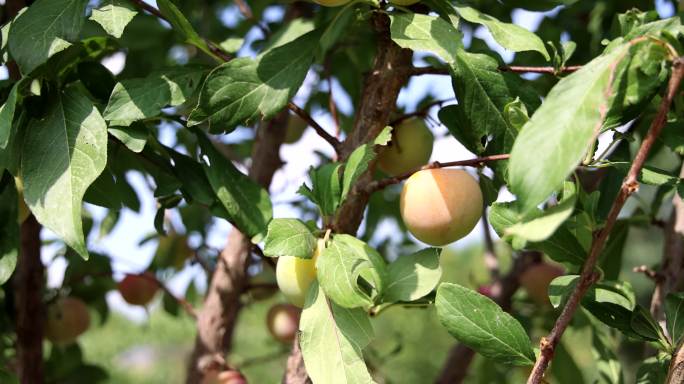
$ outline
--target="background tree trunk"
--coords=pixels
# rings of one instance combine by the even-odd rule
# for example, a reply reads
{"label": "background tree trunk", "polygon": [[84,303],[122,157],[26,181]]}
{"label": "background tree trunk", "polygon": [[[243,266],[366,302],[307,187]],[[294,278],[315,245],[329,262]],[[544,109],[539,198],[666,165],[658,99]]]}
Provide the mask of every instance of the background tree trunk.
{"label": "background tree trunk", "polygon": [[[224,357],[230,347],[234,330],[241,305],[240,298],[248,282],[247,270],[251,254],[252,245],[249,238],[234,227],[230,233],[225,247],[219,256],[219,260],[211,278],[203,306],[198,312],[197,323],[198,332],[188,366],[186,382],[190,384],[200,383],[205,370],[212,368],[226,368]],[[264,122],[258,127],[252,155],[252,164],[250,168],[249,176],[265,188],[269,187],[274,173],[283,164],[278,153],[284,138],[289,116],[285,110],[269,122]]]}
{"label": "background tree trunk", "polygon": [[42,384],[44,380],[43,357],[43,336],[45,312],[42,297],[44,286],[44,267],[41,260],[41,248],[40,233],[41,227],[32,214],[21,224],[21,247],[13,281],[15,293],[18,376],[21,383],[26,384]]}

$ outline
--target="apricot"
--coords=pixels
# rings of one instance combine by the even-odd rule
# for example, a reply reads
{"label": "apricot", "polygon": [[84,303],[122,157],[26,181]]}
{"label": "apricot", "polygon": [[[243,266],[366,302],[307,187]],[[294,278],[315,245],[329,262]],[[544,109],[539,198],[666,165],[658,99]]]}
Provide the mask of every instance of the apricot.
{"label": "apricot", "polygon": [[308,125],[304,120],[297,116],[291,115],[289,119],[285,134],[284,143],[291,144],[296,142],[300,140],[304,132]]}
{"label": "apricot", "polygon": [[201,382],[203,384],[248,384],[245,378],[239,371],[231,370],[217,371],[219,370],[211,370],[205,374]]}
{"label": "apricot", "polygon": [[346,4],[351,0],[314,0],[317,4],[328,7],[334,7],[341,6]]}
{"label": "apricot", "polygon": [[316,278],[316,261],[319,255],[325,247],[324,240],[320,239],[311,259],[307,259],[291,256],[279,256],[276,267],[276,279],[278,287],[281,291],[291,303],[301,308],[304,304],[309,287]]}
{"label": "apricot", "polygon": [[558,266],[546,263],[539,263],[527,268],[520,276],[519,281],[521,285],[532,299],[532,300],[541,305],[546,305],[550,304],[548,296],[548,289],[551,282],[556,278],[564,274],[564,270]]}
{"label": "apricot", "polygon": [[429,161],[433,149],[434,137],[429,129],[423,120],[418,118],[410,118],[397,125],[392,132],[392,138],[390,142],[386,147],[382,148],[378,156],[378,167],[384,172],[390,175],[398,175],[403,174],[419,167],[425,164]]}
{"label": "apricot", "polygon": [[126,275],[118,284],[118,290],[125,301],[132,305],[136,305],[145,306],[153,299],[159,288],[159,285],[154,275],[150,272],[145,272],[138,275]]}
{"label": "apricot", "polygon": [[298,328],[301,311],[300,308],[290,304],[276,304],[269,309],[267,316],[267,322],[268,330],[275,339],[283,343],[292,343],[295,338]]}
{"label": "apricot", "polygon": [[483,197],[478,182],[465,171],[454,169],[427,169],[414,173],[405,183],[400,196],[400,214],[409,231],[419,240],[434,246],[442,246],[458,240],[471,232],[481,217],[483,206]]}
{"label": "apricot", "polygon": [[90,322],[90,315],[87,306],[81,299],[71,297],[61,298],[47,307],[47,312],[45,334],[46,338],[56,345],[67,345],[73,343],[79,335],[83,333],[89,328]]}

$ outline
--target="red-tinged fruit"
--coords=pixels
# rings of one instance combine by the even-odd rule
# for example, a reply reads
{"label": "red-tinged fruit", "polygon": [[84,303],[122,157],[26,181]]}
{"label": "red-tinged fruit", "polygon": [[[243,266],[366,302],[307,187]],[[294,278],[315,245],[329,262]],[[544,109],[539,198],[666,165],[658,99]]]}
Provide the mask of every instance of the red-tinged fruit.
{"label": "red-tinged fruit", "polygon": [[201,383],[204,384],[247,384],[247,380],[239,371],[231,370],[219,371],[215,370],[211,370],[205,374],[203,379]]}
{"label": "red-tinged fruit", "polygon": [[154,275],[150,272],[145,272],[138,275],[126,275],[125,278],[118,283],[118,290],[126,302],[132,305],[137,305],[144,306],[150,303],[159,289],[159,285]]}
{"label": "red-tinged fruit", "polygon": [[275,339],[283,343],[292,343],[295,338],[298,328],[301,311],[298,307],[290,304],[276,304],[269,309],[267,316],[267,322],[268,330]]}
{"label": "red-tinged fruit", "polygon": [[537,303],[541,305],[546,305],[550,304],[548,296],[548,289],[551,282],[556,278],[564,274],[564,270],[558,266],[546,263],[541,263],[532,266],[522,273],[519,279],[521,287],[523,287],[530,297]]}
{"label": "red-tinged fruit", "polygon": [[72,297],[59,298],[58,300],[48,306],[45,333],[46,338],[56,345],[67,345],[72,343],[83,333],[89,328],[90,322],[90,315],[87,306],[82,300]]}

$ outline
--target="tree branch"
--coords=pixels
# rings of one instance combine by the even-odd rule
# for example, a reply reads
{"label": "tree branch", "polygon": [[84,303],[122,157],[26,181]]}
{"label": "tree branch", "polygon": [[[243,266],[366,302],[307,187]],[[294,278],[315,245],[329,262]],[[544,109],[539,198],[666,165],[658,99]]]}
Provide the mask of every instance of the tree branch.
{"label": "tree branch", "polygon": [[584,264],[578,283],[569,298],[549,335],[540,341],[540,348],[541,352],[528,379],[527,384],[538,384],[542,382],[544,374],[554,354],[556,346],[578,307],[581,299],[586,292],[599,278],[599,274],[595,270],[596,264],[607,239],[616,221],[618,215],[629,196],[636,192],[639,187],[637,177],[645,162],[649,152],[666,123],[667,115],[672,101],[678,90],[684,74],[684,58],[680,57],[673,60],[673,70],[668,84],[667,91],[661,102],[658,112],[651,125],[640,147],[618,194],[607,217],[605,226],[595,235],[588,257]]}
{"label": "tree branch", "polygon": [[498,155],[493,155],[464,160],[445,162],[434,162],[420,167],[400,175],[379,180],[373,181],[364,186],[364,192],[371,193],[382,189],[390,185],[397,184],[408,178],[416,172],[427,169],[445,168],[447,167],[460,166],[483,167],[487,162],[506,160],[510,158],[510,154],[502,154]]}
{"label": "tree branch", "polygon": [[43,353],[43,342],[45,310],[42,298],[44,286],[44,279],[45,269],[41,260],[41,243],[40,236],[41,226],[32,214],[22,223],[20,234],[21,239],[20,252],[13,280],[15,292],[16,320],[17,346],[18,378],[21,383],[40,384],[44,382]]}
{"label": "tree branch", "polygon": [[288,109],[296,114],[305,121],[315,130],[317,134],[331,145],[336,152],[339,152],[341,144],[335,137],[331,135],[312,118],[308,113],[308,112],[298,106],[292,102],[289,102],[287,106]]}
{"label": "tree branch", "polygon": [[[551,66],[536,67],[530,66],[501,66],[497,69],[502,72],[527,73],[534,73],[558,75],[565,73],[571,73],[578,70],[583,66],[568,66],[557,69]],[[413,67],[408,70],[409,76],[432,75],[449,75],[450,73],[448,68],[443,68],[426,66],[424,67]]]}

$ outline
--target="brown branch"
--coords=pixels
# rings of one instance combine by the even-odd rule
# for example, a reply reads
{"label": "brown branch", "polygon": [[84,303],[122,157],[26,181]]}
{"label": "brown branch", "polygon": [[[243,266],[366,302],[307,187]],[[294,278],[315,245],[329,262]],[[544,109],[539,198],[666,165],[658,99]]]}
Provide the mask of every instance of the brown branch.
{"label": "brown branch", "polygon": [[555,323],[553,328],[548,336],[541,339],[540,344],[540,354],[528,379],[527,384],[538,384],[542,382],[544,374],[555,352],[555,348],[577,309],[581,299],[586,292],[599,278],[599,274],[595,269],[599,256],[623,206],[630,195],[636,192],[639,187],[637,177],[645,162],[650,151],[666,122],[671,103],[678,90],[684,74],[684,58],[679,57],[673,60],[673,70],[668,85],[667,92],[663,98],[658,111],[640,147],[618,194],[607,217],[605,226],[595,235],[589,254],[585,262],[577,285],[571,294],[566,305]]}
{"label": "brown branch", "polygon": [[44,284],[45,269],[41,260],[41,243],[40,236],[41,226],[32,214],[22,223],[20,232],[21,244],[20,252],[13,280],[15,292],[16,320],[18,376],[20,383],[32,383],[40,384],[44,382],[43,354],[43,341],[45,310],[42,299]]}
{"label": "brown branch", "polygon": [[[526,251],[521,253],[515,259],[510,271],[505,275],[496,279],[491,286],[492,290],[492,299],[506,311],[510,311],[512,297],[519,288],[519,277],[531,266],[541,262],[542,258],[540,253],[535,251]],[[475,354],[473,350],[462,344],[458,344],[451,349],[448,355],[440,375],[436,381],[439,384],[461,384],[467,375],[469,366]]]}
{"label": "brown branch", "polygon": [[289,102],[287,106],[288,109],[296,114],[305,121],[315,130],[318,135],[326,141],[333,147],[336,152],[340,152],[339,151],[341,144],[335,137],[331,135],[312,118],[309,113],[292,102]]}
{"label": "brown branch", "polygon": [[195,319],[198,317],[194,308],[188,301],[183,298],[177,296],[160,280],[153,276],[150,276],[146,274],[127,274],[126,275],[134,276],[142,278],[154,283],[166,294],[170,297],[174,299],[184,310],[188,315]]}
{"label": "brown branch", "polygon": [[487,162],[506,160],[511,156],[508,154],[499,154],[458,161],[444,162],[434,162],[420,167],[400,175],[379,180],[373,181],[365,185],[365,193],[371,193],[380,190],[390,185],[397,184],[408,178],[416,172],[427,169],[445,168],[447,167],[460,166],[483,167]]}
{"label": "brown branch", "polygon": [[[662,260],[660,271],[656,273],[655,287],[650,306],[651,312],[654,317],[659,323],[664,324],[665,320],[664,315],[663,306],[665,298],[669,293],[674,291],[681,280],[680,276],[684,267],[682,257],[684,254],[684,203],[679,195],[676,193],[672,200],[673,204],[672,212],[664,228],[664,233],[665,237]],[[684,176],[684,165],[680,170],[680,178]]]}
{"label": "brown branch", "polygon": [[[501,66],[497,69],[502,72],[529,73],[551,74],[556,75],[566,73],[571,73],[578,70],[583,66],[568,66],[557,69],[551,66],[533,67],[535,66]],[[449,75],[450,73],[448,68],[426,66],[422,67],[413,67],[408,70],[410,76],[431,75]]]}
{"label": "brown branch", "polygon": [[668,369],[668,373],[667,377],[665,381],[666,384],[680,384],[684,382],[684,346],[680,343],[677,348],[671,360],[670,365]]}

